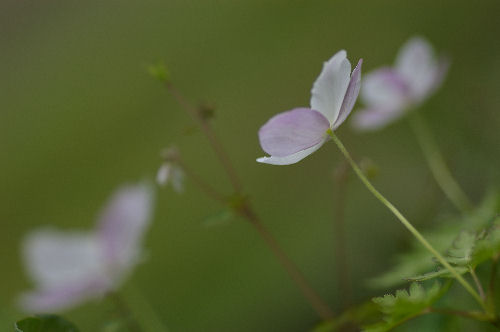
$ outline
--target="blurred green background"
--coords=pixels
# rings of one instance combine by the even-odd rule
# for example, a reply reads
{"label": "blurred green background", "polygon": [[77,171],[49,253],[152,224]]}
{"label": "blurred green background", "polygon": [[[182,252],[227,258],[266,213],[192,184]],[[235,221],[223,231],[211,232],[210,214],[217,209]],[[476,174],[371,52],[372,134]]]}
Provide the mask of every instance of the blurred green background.
{"label": "blurred green background", "polygon": [[[230,191],[229,184],[202,134],[192,131],[193,123],[160,84],[147,75],[147,64],[165,61],[177,86],[195,103],[204,102],[216,105],[216,117],[213,124],[228,151],[260,216],[287,252],[331,306],[338,310],[342,304],[337,287],[333,226],[335,191],[332,172],[343,159],[332,143],[297,165],[278,168],[256,163],[255,158],[263,155],[258,143],[257,130],[272,114],[309,103],[310,89],[325,60],[343,47],[352,63],[364,57],[364,72],[385,64],[391,64],[401,44],[416,33],[427,37],[438,51],[449,55],[453,64],[441,90],[421,108],[456,176],[476,203],[488,189],[500,185],[500,84],[499,1],[395,1],[236,1],[232,0],[124,1],[35,1],[1,0],[0,7],[0,150],[3,158],[0,167],[0,255],[2,274],[0,285],[0,319],[4,329],[23,316],[15,307],[15,296],[31,286],[20,261],[20,241],[31,228],[47,224],[63,228],[90,229],[109,194],[122,183],[153,177],[160,164],[159,151],[174,142],[188,163],[221,190]],[[159,191],[154,222],[147,239],[148,261],[139,266],[124,289],[124,295],[142,318],[138,293],[152,305],[172,331],[306,331],[319,320],[251,226],[239,219],[225,226],[206,228],[202,221],[223,209],[206,197],[188,179],[185,192],[179,196],[168,187]],[[352,153],[359,157],[369,157],[380,168],[375,184],[422,229],[435,224],[439,217],[456,212],[433,182],[407,121],[399,121],[385,130],[369,134],[356,134],[345,124],[338,133]],[[346,205],[347,260],[351,269],[354,303],[388,291],[368,288],[366,281],[392,266],[394,254],[406,249],[410,235],[353,177],[348,186]],[[64,314],[86,331],[99,331],[112,310],[106,301],[94,301]]]}

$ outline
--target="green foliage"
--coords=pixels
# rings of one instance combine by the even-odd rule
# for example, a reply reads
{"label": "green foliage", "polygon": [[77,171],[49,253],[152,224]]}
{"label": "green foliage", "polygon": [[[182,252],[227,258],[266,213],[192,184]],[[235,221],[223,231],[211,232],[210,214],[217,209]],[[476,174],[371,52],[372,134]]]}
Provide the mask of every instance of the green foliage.
{"label": "green foliage", "polygon": [[364,332],[383,332],[388,331],[400,325],[408,320],[429,312],[430,306],[436,302],[449,288],[450,282],[443,286],[436,282],[431,288],[426,290],[420,283],[411,283],[409,290],[400,290],[396,291],[395,295],[387,295],[375,298],[372,300],[379,306],[379,310],[384,314],[383,321],[366,327]]}
{"label": "green foliage", "polygon": [[79,330],[73,324],[58,316],[54,315],[38,315],[38,316],[26,318],[15,323],[15,332],[78,332]]}
{"label": "green foliage", "polygon": [[[459,267],[468,266],[473,268],[498,253],[500,248],[500,232],[497,227],[492,226],[498,218],[500,211],[500,195],[496,193],[490,193],[483,201],[481,205],[469,214],[465,216],[452,218],[431,231],[424,233],[424,237],[440,252],[445,252],[446,259],[452,264]],[[402,284],[406,280],[425,280],[437,277],[449,277],[447,271],[438,269],[432,255],[416,241],[413,241],[409,251],[397,256],[395,266],[389,271],[370,281],[370,286],[378,288],[387,288]],[[464,274],[463,269],[457,268]],[[432,269],[436,271],[427,272]]]}

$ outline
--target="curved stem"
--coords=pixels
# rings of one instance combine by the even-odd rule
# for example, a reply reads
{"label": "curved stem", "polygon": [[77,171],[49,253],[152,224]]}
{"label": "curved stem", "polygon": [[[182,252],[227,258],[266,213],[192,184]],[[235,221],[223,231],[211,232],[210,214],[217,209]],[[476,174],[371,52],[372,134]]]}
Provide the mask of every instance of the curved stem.
{"label": "curved stem", "polygon": [[118,293],[114,292],[107,293],[108,298],[112,301],[118,313],[126,323],[127,329],[131,332],[142,332],[143,330],[138,322],[133,315],[132,311],[128,305]]}
{"label": "curved stem", "polygon": [[302,273],[281,248],[275,239],[262,223],[256,214],[251,209],[247,204],[240,209],[240,214],[246,218],[255,228],[275,255],[285,269],[311,305],[324,320],[330,319],[334,316],[332,311],[329,307],[311,287]]}
{"label": "curved stem", "polygon": [[445,259],[421,234],[402,214],[399,210],[376,189],[365,176],[361,170],[354,161],[345,147],[337,136],[330,129],[328,133],[348,161],[355,172],[362,182],[373,195],[395,215],[398,219],[412,234],[427,250],[433,254],[436,258],[458,281],[476,300],[480,304],[483,309],[487,311],[487,308],[484,302],[479,295],[474,289]]}
{"label": "curved stem", "polygon": [[456,180],[455,180],[446,164],[442,155],[436,143],[433,138],[431,133],[421,116],[417,112],[413,112],[409,118],[411,126],[416,136],[425,158],[437,183],[451,202],[455,205],[457,209],[464,213],[470,211],[472,204]]}
{"label": "curved stem", "polygon": [[234,168],[228,156],[220,143],[217,136],[208,122],[202,117],[197,109],[191,106],[188,102],[172,83],[166,82],[167,90],[171,93],[178,103],[192,118],[200,127],[203,133],[211,145],[216,155],[226,172],[235,192],[241,192],[242,186]]}
{"label": "curved stem", "polygon": [[[250,222],[277,258],[288,274],[305,297],[321,318],[330,320],[333,316],[333,312],[313,289],[298,268],[286,254],[272,235],[264,226],[260,220],[250,207],[247,202],[243,202],[243,204],[233,208]],[[172,83],[166,81],[166,86],[168,90],[174,97],[183,109],[197,122],[218,158],[224,169],[230,181],[237,196],[241,196],[242,186],[238,176],[230,160],[218,138],[207,121],[203,119],[199,112],[189,104]],[[210,197],[223,203],[228,204],[218,192],[200,178],[183,163],[180,167],[183,167],[187,175],[191,176],[196,184]]]}

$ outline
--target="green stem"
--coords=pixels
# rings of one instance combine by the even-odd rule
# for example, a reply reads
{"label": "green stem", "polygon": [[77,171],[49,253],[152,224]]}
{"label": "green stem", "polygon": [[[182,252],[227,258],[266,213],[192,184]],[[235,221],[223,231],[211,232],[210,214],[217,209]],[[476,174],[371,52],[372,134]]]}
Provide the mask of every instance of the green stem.
{"label": "green stem", "polygon": [[487,308],[484,302],[479,295],[474,289],[445,259],[421,234],[402,214],[402,213],[375,188],[365,176],[362,171],[354,161],[345,147],[338,137],[330,129],[328,133],[346,158],[357,175],[370,192],[384,205],[396,216],[399,220],[414,236],[427,250],[433,254],[444,267],[450,271],[450,272],[458,281],[476,300],[481,306],[481,307],[487,311]]}
{"label": "green stem", "polygon": [[457,209],[464,213],[470,211],[472,204],[456,180],[455,180],[446,164],[444,159],[430,131],[422,117],[417,112],[413,112],[413,114],[409,117],[411,126],[416,136],[425,158],[437,183],[451,202],[455,205]]}

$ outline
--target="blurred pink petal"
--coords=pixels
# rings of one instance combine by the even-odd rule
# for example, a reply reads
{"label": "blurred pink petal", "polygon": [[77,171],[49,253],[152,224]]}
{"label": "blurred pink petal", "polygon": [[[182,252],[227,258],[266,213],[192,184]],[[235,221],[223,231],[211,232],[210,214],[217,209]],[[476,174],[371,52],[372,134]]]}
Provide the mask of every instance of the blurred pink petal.
{"label": "blurred pink petal", "polygon": [[36,289],[22,295],[20,301],[22,308],[29,312],[46,312],[63,310],[89,299],[100,296],[109,291],[116,289],[138,261],[140,257],[142,237],[148,225],[152,207],[152,192],[149,186],[142,184],[122,188],[114,195],[109,204],[105,209],[95,231],[91,232],[66,232],[49,229],[35,231],[28,235],[23,245],[24,262],[29,275],[36,285]]}
{"label": "blurred pink petal", "polygon": [[361,98],[367,108],[357,112],[352,122],[353,127],[359,130],[373,130],[383,127],[398,118],[430,96],[441,84],[447,71],[449,63],[443,59],[437,60],[429,43],[421,37],[414,37],[405,43],[398,54],[394,68],[383,67],[365,76],[361,93]]}
{"label": "blurred pink petal", "polygon": [[101,241],[106,259],[114,265],[115,271],[118,275],[124,274],[139,261],[141,254],[141,245],[145,231],[149,225],[151,216],[153,201],[153,195],[152,188],[146,184],[140,184],[126,186],[121,188],[114,194],[102,213],[97,226],[97,235]]}
{"label": "blurred pink petal", "polygon": [[353,116],[352,123],[354,128],[358,130],[376,130],[384,127],[396,119],[404,114],[400,109],[386,110],[388,109],[363,109],[357,111]]}
{"label": "blurred pink petal", "polygon": [[426,97],[432,89],[435,84],[438,71],[439,71],[439,64],[434,55],[434,51],[428,42],[424,39],[420,37],[414,37],[404,44],[396,59],[395,69],[401,77],[405,80],[409,87],[412,97],[416,100],[420,100]]}

